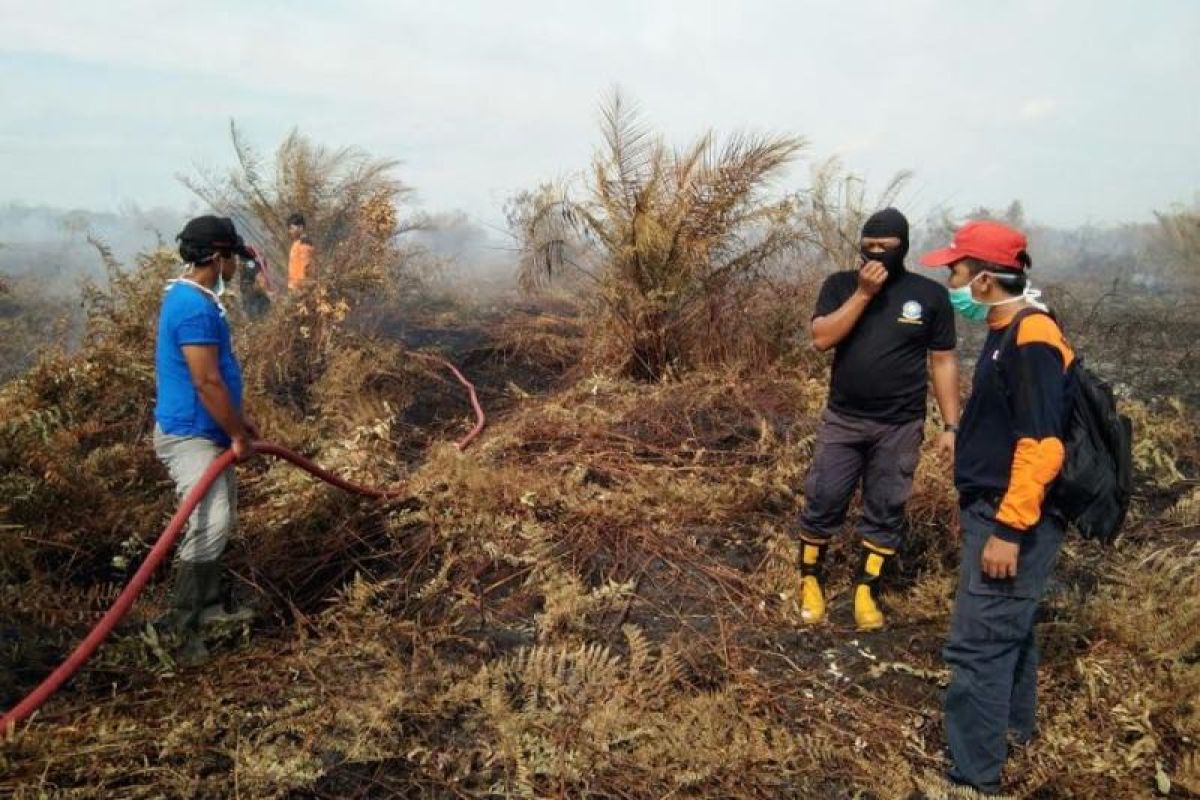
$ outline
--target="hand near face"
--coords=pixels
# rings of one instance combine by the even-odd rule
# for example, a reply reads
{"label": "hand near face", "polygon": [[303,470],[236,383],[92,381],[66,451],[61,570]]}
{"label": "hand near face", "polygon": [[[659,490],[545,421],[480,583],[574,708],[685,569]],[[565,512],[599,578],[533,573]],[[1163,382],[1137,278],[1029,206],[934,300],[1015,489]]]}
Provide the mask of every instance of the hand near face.
{"label": "hand near face", "polygon": [[858,278],[858,290],[870,298],[876,296],[882,287],[888,276],[888,271],[880,261],[868,261],[859,269]]}

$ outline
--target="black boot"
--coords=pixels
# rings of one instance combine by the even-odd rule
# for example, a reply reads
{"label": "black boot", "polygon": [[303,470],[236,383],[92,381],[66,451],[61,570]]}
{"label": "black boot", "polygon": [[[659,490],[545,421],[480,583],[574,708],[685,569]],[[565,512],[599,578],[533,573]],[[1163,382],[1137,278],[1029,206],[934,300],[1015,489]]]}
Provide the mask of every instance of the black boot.
{"label": "black boot", "polygon": [[211,567],[209,563],[178,561],[169,614],[170,626],[180,644],[175,656],[177,662],[183,666],[199,666],[208,660],[209,655],[200,632],[200,616],[204,606],[206,568]]}
{"label": "black boot", "polygon": [[229,580],[228,572],[218,560],[202,565],[201,578],[204,596],[204,606],[199,618],[199,625],[204,626],[218,624],[238,624],[252,621],[255,615],[253,609],[238,602],[232,584]]}

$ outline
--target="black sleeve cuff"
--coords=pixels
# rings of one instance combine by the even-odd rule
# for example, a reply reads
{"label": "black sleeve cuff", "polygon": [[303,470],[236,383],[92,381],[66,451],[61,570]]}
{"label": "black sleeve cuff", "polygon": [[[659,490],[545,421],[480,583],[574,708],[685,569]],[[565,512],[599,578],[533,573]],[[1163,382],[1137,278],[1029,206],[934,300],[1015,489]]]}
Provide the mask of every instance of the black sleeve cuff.
{"label": "black sleeve cuff", "polygon": [[1025,532],[996,521],[992,534],[998,538],[1009,543],[1020,544],[1023,536]]}

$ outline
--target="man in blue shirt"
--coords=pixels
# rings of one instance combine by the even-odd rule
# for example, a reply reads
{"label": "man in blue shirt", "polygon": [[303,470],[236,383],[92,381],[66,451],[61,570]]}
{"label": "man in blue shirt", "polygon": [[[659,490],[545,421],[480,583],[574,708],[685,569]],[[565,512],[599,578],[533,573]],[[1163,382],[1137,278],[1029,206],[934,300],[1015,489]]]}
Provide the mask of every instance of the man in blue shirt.
{"label": "man in blue shirt", "polygon": [[[230,329],[219,297],[238,269],[238,258],[250,255],[230,219],[206,215],[189,221],[177,238],[180,255],[187,265],[182,277],[170,282],[160,312],[156,350],[155,451],[168,469],[181,499],[194,487],[210,464],[226,449],[232,449],[240,461],[252,455],[251,439],[258,434],[243,412],[243,377],[232,347]],[[200,631],[201,622],[221,618],[247,618],[247,611],[233,607],[230,595],[223,596],[221,557],[236,519],[236,475],[230,466],[211,487],[192,516],[177,551],[176,572],[167,627],[182,640],[178,660],[191,666],[204,662],[208,656]]]}

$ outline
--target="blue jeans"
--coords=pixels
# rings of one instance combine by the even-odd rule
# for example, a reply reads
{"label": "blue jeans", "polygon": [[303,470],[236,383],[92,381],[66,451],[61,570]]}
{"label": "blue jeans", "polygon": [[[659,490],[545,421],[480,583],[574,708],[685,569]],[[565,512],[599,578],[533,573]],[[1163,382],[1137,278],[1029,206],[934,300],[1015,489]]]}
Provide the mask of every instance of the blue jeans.
{"label": "blue jeans", "polygon": [[994,526],[994,506],[986,501],[976,501],[962,509],[963,552],[949,640],[942,652],[953,673],[945,698],[945,732],[952,761],[949,778],[985,792],[998,792],[1007,752],[1007,733],[1011,729],[1019,740],[1029,740],[1035,731],[1038,652],[1034,634],[1035,615],[1061,547],[1064,530],[1062,522],[1048,515],[1022,536],[1016,578],[994,581],[983,574],[979,559]]}

